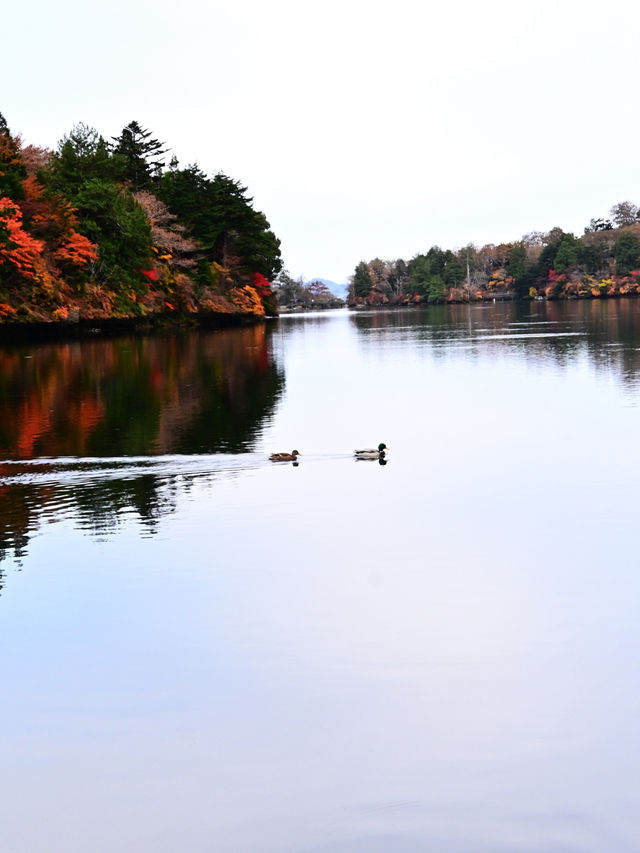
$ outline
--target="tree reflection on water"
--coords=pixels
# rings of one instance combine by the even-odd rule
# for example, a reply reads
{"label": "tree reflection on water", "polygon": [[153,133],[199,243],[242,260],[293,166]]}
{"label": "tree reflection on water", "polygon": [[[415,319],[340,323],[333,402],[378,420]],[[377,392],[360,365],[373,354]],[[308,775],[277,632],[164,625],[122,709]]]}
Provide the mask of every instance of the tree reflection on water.
{"label": "tree reflection on water", "polygon": [[[82,527],[99,532],[114,529],[123,510],[132,510],[151,532],[158,517],[173,510],[172,475],[157,475],[152,461],[171,454],[239,454],[251,450],[263,424],[272,413],[284,386],[284,375],[273,358],[265,325],[239,329],[161,337],[132,337],[104,340],[80,341],[0,349],[0,458],[6,461],[0,464],[0,560],[24,555],[29,537],[47,515],[71,502]],[[119,463],[136,456],[136,466],[128,465],[127,476],[104,476],[112,459]],[[86,476],[76,476],[89,459],[100,460]]]}

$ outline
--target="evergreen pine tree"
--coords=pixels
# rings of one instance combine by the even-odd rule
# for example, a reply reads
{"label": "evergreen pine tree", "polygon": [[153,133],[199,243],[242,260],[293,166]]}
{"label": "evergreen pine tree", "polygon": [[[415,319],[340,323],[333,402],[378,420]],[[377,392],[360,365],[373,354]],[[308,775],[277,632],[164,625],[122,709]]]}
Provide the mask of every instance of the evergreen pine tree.
{"label": "evergreen pine tree", "polygon": [[114,144],[113,149],[114,159],[117,166],[117,175],[120,180],[128,181],[134,189],[142,189],[159,179],[164,163],[163,155],[167,152],[163,142],[151,137],[151,132],[141,127],[137,121],[132,121],[122,131],[119,137],[112,137]]}
{"label": "evergreen pine tree", "polygon": [[25,198],[22,183],[27,173],[19,151],[18,144],[11,135],[4,116],[0,112],[0,197],[8,197],[15,201]]}

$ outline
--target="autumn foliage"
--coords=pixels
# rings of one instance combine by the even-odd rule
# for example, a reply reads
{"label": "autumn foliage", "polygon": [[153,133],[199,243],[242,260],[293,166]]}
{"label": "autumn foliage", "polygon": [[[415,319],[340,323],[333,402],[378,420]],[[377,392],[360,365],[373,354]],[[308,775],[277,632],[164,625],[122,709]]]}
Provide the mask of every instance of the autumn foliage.
{"label": "autumn foliage", "polygon": [[33,275],[35,271],[35,265],[44,248],[44,244],[31,236],[22,228],[22,213],[18,205],[10,199],[5,197],[0,199],[0,265],[10,265],[21,274],[28,276]]}
{"label": "autumn foliage", "polygon": [[54,253],[56,260],[63,264],[68,263],[77,266],[84,266],[96,260],[98,256],[97,246],[81,234],[73,230],[67,238]]}
{"label": "autumn foliage", "polygon": [[471,244],[460,249],[446,250],[434,245],[425,254],[417,254],[410,260],[385,261],[378,258],[357,264],[349,289],[348,300],[351,305],[381,305],[486,301],[521,298],[530,299],[602,298],[624,296],[640,296],[640,209],[626,201],[612,208],[613,221],[593,219],[580,238],[557,227],[548,232],[531,232],[515,242],[477,247]]}
{"label": "autumn foliage", "polygon": [[254,211],[242,185],[222,175],[210,180],[195,167],[180,170],[173,160],[169,172],[162,173],[164,147],[134,121],[110,144],[91,128],[78,124],[54,152],[31,145],[23,146],[20,139],[12,136],[0,114],[0,323],[100,321],[116,318],[221,314],[263,317],[278,310],[266,273],[280,269],[279,242],[270,232],[264,214]]}

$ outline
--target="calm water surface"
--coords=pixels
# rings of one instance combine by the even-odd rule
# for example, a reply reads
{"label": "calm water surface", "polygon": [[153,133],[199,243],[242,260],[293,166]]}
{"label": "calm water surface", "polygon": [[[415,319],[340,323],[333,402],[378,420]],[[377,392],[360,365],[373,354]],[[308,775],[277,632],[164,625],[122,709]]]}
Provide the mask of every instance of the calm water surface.
{"label": "calm water surface", "polygon": [[[637,853],[640,849],[640,753],[638,495],[640,457],[640,301],[466,306],[409,311],[286,317],[268,327],[164,338],[138,338],[0,348],[0,683],[2,687],[0,849],[9,853],[490,853]],[[352,460],[351,450],[383,441],[391,448],[386,465]],[[299,466],[269,464],[267,453],[296,448],[303,454]]]}

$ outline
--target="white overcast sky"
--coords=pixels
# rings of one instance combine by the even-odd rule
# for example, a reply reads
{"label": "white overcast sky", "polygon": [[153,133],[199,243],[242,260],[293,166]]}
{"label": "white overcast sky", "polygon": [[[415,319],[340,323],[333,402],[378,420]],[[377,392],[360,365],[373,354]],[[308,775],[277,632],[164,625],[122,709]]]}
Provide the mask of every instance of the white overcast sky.
{"label": "white overcast sky", "polygon": [[580,234],[591,217],[604,216],[614,203],[627,199],[640,203],[638,95],[640,6],[635,0],[540,0],[526,4],[517,0],[447,0],[433,4],[412,0],[323,0],[312,5],[298,0],[116,0],[100,5],[80,0],[25,0],[2,10],[3,80],[0,108],[12,130],[29,143],[51,147],[79,121],[95,127],[108,139],[134,119],[171,147],[183,166],[196,161],[209,175],[221,171],[244,183],[282,242],[283,264],[293,274],[345,282],[359,260],[409,258],[435,244],[446,248],[519,239],[525,232],[560,227]]}

